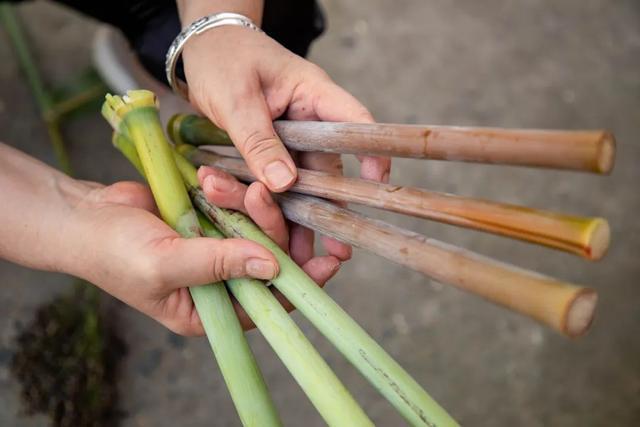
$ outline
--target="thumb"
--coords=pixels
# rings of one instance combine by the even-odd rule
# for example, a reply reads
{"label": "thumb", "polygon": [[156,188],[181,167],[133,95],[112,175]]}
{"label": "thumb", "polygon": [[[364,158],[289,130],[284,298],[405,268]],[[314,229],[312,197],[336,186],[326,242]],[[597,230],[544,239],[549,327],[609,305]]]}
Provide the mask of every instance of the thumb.
{"label": "thumb", "polygon": [[220,111],[220,118],[235,145],[246,161],[253,174],[273,192],[282,192],[289,188],[297,177],[296,167],[291,157],[277,135],[273,127],[271,114],[258,83],[253,87],[230,91],[234,99],[224,104],[232,107],[226,110]]}
{"label": "thumb", "polygon": [[277,276],[279,269],[278,263],[272,253],[257,243],[242,239],[228,239],[220,240],[209,238],[194,238],[190,239],[176,238],[163,248],[159,264],[159,275],[164,283],[172,289],[215,282],[231,278],[246,277],[269,280]]}

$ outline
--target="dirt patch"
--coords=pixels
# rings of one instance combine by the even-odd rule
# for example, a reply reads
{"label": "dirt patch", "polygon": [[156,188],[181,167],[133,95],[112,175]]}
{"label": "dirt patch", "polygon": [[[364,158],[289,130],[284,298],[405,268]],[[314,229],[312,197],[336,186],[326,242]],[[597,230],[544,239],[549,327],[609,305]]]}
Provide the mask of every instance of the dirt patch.
{"label": "dirt patch", "polygon": [[16,351],[11,364],[11,371],[21,384],[21,395],[23,403],[23,411],[27,414],[45,413],[50,416],[53,427],[89,427],[114,426],[118,424],[122,414],[118,407],[117,373],[119,365],[125,352],[125,344],[117,335],[112,318],[100,304],[99,291],[89,284],[79,282],[70,294],[60,296],[37,310],[33,321],[20,332],[16,340]]}

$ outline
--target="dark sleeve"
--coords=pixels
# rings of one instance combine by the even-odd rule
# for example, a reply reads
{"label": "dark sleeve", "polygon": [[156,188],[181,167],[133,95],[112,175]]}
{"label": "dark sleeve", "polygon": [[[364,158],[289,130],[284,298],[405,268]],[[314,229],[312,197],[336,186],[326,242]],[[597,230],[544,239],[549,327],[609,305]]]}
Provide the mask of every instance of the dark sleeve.
{"label": "dark sleeve", "polygon": [[[181,29],[175,0],[139,0],[129,1],[123,0],[105,1],[67,0],[55,0],[84,14],[119,28],[129,41],[145,68],[159,81],[167,83],[164,70],[165,55],[169,46]],[[288,49],[301,56],[306,56],[311,44],[324,30],[324,16],[316,0],[265,0],[262,29],[268,34]]]}

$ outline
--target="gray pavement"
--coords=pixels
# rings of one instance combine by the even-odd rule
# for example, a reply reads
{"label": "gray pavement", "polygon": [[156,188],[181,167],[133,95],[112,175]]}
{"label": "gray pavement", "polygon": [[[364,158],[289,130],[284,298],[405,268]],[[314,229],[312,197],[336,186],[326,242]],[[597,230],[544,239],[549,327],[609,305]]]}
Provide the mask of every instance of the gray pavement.
{"label": "gray pavement", "polygon": [[[576,0],[561,2],[534,0],[511,2],[506,0],[441,2],[431,1],[325,0],[330,31],[316,44],[310,57],[368,106],[378,120],[386,122],[564,128],[612,128],[618,139],[617,167],[610,177],[494,166],[400,160],[394,166],[391,182],[610,219],[613,244],[606,259],[594,264],[558,252],[471,231],[373,211],[364,211],[408,228],[528,268],[596,288],[600,294],[599,316],[590,335],[570,341],[524,318],[358,250],[327,288],[330,294],[444,406],[464,425],[518,426],[631,426],[640,424],[640,261],[640,191],[640,142],[640,4],[636,1]],[[129,348],[121,384],[127,426],[237,426],[237,419],[205,340],[179,338],[132,309],[122,306],[117,311]],[[46,426],[45,419],[21,417],[18,410],[17,385],[6,371],[17,326],[29,320],[35,307],[68,288],[69,280],[63,276],[34,272],[0,261],[0,426]],[[31,34],[42,65],[55,82],[90,64],[90,41],[94,23],[40,2],[21,9],[32,17]],[[2,33],[0,45],[0,139],[51,162],[46,135],[28,91]],[[136,176],[110,145],[107,127],[97,115],[77,121],[67,128],[73,162],[81,177],[108,183]],[[324,424],[262,337],[254,330],[249,338],[286,425],[312,427]],[[300,315],[294,317],[376,423],[383,426],[404,425],[394,411]],[[347,159],[348,172],[355,172],[355,161]]]}

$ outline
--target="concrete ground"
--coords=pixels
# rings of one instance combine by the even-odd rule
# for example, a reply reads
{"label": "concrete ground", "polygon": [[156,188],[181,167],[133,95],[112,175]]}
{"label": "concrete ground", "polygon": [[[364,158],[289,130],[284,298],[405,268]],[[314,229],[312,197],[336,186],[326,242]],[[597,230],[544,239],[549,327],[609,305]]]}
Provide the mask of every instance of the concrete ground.
{"label": "concrete ground", "polygon": [[[618,139],[617,167],[611,176],[439,162],[396,161],[392,182],[531,206],[606,217],[613,227],[613,245],[605,260],[593,264],[563,253],[435,223],[369,211],[377,216],[428,235],[510,262],[574,282],[591,285],[600,292],[599,318],[588,336],[570,341],[527,319],[359,251],[327,288],[330,294],[444,406],[464,425],[518,426],[631,426],[640,424],[640,222],[636,219],[640,208],[640,142],[640,4],[636,1],[576,0],[561,2],[538,0],[511,2],[506,0],[441,2],[432,1],[326,0],[330,30],[315,46],[310,57],[365,103],[380,121],[394,122],[553,128],[612,128]],[[239,424],[205,340],[179,338],[137,312],[122,306],[117,310],[129,348],[120,385],[127,417],[124,426],[235,426]],[[31,318],[34,308],[68,288],[68,278],[31,271],[1,262],[0,277],[0,426],[46,426],[45,419],[19,416],[17,387],[7,370],[16,329]],[[45,3],[21,8],[31,19],[31,32],[41,64],[55,82],[90,63],[89,42],[94,24]],[[46,134],[24,81],[2,33],[0,45],[0,139],[51,162]],[[72,159],[82,178],[111,182],[136,176],[110,145],[107,127],[97,115],[74,122],[68,129]],[[320,426],[324,424],[258,332],[248,335],[286,425]],[[294,316],[377,425],[404,425],[394,411],[300,315]]]}

